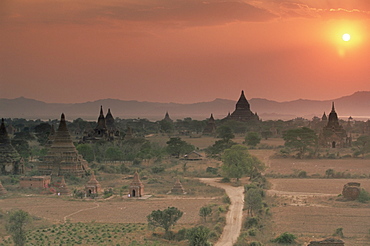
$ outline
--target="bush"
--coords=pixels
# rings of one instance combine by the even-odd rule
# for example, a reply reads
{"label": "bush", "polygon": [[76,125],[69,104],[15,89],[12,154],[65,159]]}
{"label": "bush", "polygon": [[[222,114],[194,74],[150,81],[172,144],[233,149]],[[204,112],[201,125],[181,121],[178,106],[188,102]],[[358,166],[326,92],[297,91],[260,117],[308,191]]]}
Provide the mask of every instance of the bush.
{"label": "bush", "polygon": [[344,236],[343,232],[343,228],[337,228],[334,233],[333,236],[337,236],[341,238],[345,237]]}
{"label": "bush", "polygon": [[218,171],[218,169],[216,168],[211,167],[207,167],[206,172],[209,173],[216,175],[217,175]]}
{"label": "bush", "polygon": [[231,201],[229,197],[230,196],[224,195],[222,199],[222,202],[227,204],[231,204]]}
{"label": "bush", "polygon": [[230,179],[231,178],[225,177],[221,179],[221,183],[230,183],[231,182]]}
{"label": "bush", "polygon": [[263,244],[259,242],[254,241],[250,243],[249,242],[249,246],[263,246]]}
{"label": "bush", "polygon": [[257,227],[259,223],[258,218],[254,217],[248,217],[245,222],[244,225],[245,228],[249,229],[255,227]]}
{"label": "bush", "polygon": [[295,243],[296,236],[292,234],[285,232],[283,233],[276,238],[270,241],[282,244],[290,244]]}
{"label": "bush", "polygon": [[305,171],[301,171],[298,173],[298,177],[301,178],[307,178],[307,172]]}
{"label": "bush", "polygon": [[157,167],[152,167],[151,169],[153,174],[154,172],[155,174],[158,173],[164,172],[165,168],[163,166],[159,166]]}
{"label": "bush", "polygon": [[365,191],[367,190],[361,189],[360,193],[357,199],[360,202],[365,203],[369,201],[370,201],[370,196],[369,192]]}

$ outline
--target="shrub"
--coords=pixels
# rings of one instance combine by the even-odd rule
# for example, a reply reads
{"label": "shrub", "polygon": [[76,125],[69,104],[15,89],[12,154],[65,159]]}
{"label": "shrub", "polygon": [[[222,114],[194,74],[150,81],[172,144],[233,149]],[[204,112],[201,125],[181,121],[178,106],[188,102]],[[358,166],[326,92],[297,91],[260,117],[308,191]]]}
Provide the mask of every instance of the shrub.
{"label": "shrub", "polygon": [[206,172],[208,173],[215,174],[216,175],[218,171],[218,169],[216,168],[211,167],[207,167]]}
{"label": "shrub", "polygon": [[276,238],[270,241],[282,244],[290,244],[295,243],[296,236],[290,233],[285,232],[283,233]]}
{"label": "shrub", "polygon": [[254,241],[250,243],[249,242],[249,246],[263,246],[263,244],[259,242]]}
{"label": "shrub", "polygon": [[337,228],[334,233],[333,236],[337,236],[341,238],[344,238],[343,229],[344,228]]}
{"label": "shrub", "polygon": [[370,201],[370,196],[369,192],[365,191],[367,190],[361,189],[360,193],[357,199],[360,202],[365,203],[369,201]]}
{"label": "shrub", "polygon": [[305,171],[301,171],[298,173],[298,177],[301,178],[307,178],[307,172]]}
{"label": "shrub", "polygon": [[231,204],[231,200],[230,200],[229,196],[228,196],[225,194],[222,199],[222,202],[227,204]]}
{"label": "shrub", "polygon": [[257,227],[259,223],[259,222],[258,218],[254,217],[248,217],[245,222],[244,225],[244,227],[248,229],[250,228]]}
{"label": "shrub", "polygon": [[221,179],[221,183],[230,183],[231,182],[230,179],[231,178],[225,177]]}
{"label": "shrub", "polygon": [[152,167],[151,169],[153,174],[154,172],[155,174],[158,173],[164,172],[165,168],[162,166],[158,166],[156,167]]}

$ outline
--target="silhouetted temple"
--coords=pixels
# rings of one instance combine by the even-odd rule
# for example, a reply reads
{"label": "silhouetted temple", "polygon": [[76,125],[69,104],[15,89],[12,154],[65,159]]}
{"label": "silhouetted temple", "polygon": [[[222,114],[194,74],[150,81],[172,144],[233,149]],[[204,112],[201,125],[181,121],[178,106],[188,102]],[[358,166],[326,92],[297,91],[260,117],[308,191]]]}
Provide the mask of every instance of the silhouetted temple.
{"label": "silhouetted temple", "polygon": [[236,105],[235,111],[226,117],[226,119],[229,119],[239,121],[252,121],[259,120],[257,113],[253,113],[250,109],[250,105],[246,98],[244,94],[244,90],[243,92],[242,90],[241,95]]}
{"label": "silhouetted temple", "polygon": [[46,156],[44,158],[42,162],[38,164],[38,169],[41,174],[46,175],[53,175],[58,176],[68,174],[79,176],[83,176],[88,168],[88,164],[78,152],[75,147],[73,143],[67,127],[64,114],[62,114],[58,130],[57,131],[54,140],[51,145]]}
{"label": "silhouetted temple", "polygon": [[163,121],[172,122],[174,121],[170,118],[168,111],[167,111],[164,118],[163,117]]}
{"label": "silhouetted temple", "polygon": [[334,103],[333,101],[332,105],[332,109],[328,117],[327,123],[322,130],[319,137],[322,146],[329,147],[335,148],[338,147],[345,147],[350,145],[351,139],[347,137],[347,135],[346,131],[339,123],[338,115],[337,114],[335,110]]}
{"label": "silhouetted temple", "polygon": [[216,124],[212,113],[210,117],[208,120],[207,124],[204,129],[203,132],[204,135],[214,135],[216,132]]}
{"label": "silhouetted temple", "polygon": [[117,129],[115,125],[115,121],[110,109],[108,109],[108,113],[104,118],[103,110],[102,106],[101,106],[96,127],[94,129],[90,128],[89,129],[85,129],[84,133],[83,142],[92,142],[102,140],[108,141],[112,141],[120,137],[120,133],[118,129]]}
{"label": "silhouetted temple", "polygon": [[23,173],[23,160],[19,154],[16,150],[11,144],[11,142],[7,132],[7,130],[4,123],[4,119],[2,119],[0,129],[0,174],[19,174]]}

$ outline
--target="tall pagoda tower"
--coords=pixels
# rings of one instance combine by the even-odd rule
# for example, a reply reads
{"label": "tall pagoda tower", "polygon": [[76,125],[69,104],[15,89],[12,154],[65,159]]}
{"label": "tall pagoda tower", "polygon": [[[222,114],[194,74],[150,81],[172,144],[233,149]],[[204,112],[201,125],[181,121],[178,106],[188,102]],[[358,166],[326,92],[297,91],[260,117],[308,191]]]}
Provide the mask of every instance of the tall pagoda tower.
{"label": "tall pagoda tower", "polygon": [[257,113],[253,113],[250,109],[250,105],[246,98],[244,94],[244,92],[242,89],[241,95],[237,103],[236,104],[235,111],[228,116],[227,119],[229,119],[239,121],[248,121],[259,120]]}
{"label": "tall pagoda tower", "polygon": [[4,119],[2,117],[0,128],[0,174],[19,174],[23,173],[23,160],[19,154],[16,150],[11,144],[11,142],[7,132],[7,130],[4,123]]}
{"label": "tall pagoda tower", "polygon": [[78,176],[83,176],[88,168],[88,164],[78,152],[75,147],[73,143],[67,127],[64,114],[62,114],[59,126],[54,139],[49,149],[47,154],[41,163],[39,163],[38,168],[39,172],[45,175],[54,175],[58,176],[68,174],[72,174]]}
{"label": "tall pagoda tower", "polygon": [[332,109],[329,115],[328,116],[327,124],[323,128],[322,132],[320,134],[319,138],[322,145],[325,146],[333,148],[340,147],[346,147],[347,143],[347,135],[346,131],[339,123],[338,115],[337,114],[335,110],[334,101],[332,104]]}

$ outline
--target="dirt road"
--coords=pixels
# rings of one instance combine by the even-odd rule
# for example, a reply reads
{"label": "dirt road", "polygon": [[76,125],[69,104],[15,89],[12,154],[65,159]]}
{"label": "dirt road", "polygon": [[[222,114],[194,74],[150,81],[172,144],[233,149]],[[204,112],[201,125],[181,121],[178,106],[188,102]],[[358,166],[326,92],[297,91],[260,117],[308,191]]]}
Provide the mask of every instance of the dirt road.
{"label": "dirt road", "polygon": [[243,186],[238,187],[234,187],[229,184],[223,183],[219,183],[220,178],[200,178],[200,181],[210,185],[224,189],[229,197],[231,201],[231,205],[229,206],[229,210],[226,216],[226,225],[221,236],[219,240],[214,246],[232,246],[236,242],[238,237],[240,233],[242,222],[242,214],[244,203],[244,196],[243,194],[244,190]]}

